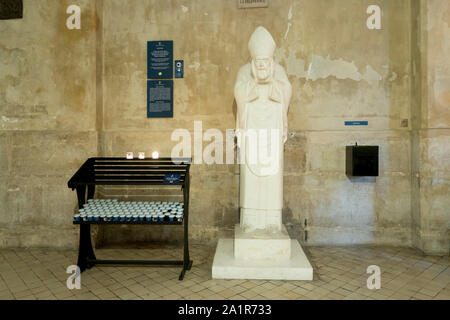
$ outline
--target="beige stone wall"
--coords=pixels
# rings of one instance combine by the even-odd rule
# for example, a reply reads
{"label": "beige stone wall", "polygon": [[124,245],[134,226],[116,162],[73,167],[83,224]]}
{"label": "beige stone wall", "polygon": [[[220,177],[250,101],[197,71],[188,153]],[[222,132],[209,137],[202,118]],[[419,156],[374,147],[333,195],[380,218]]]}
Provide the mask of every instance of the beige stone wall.
{"label": "beige stone wall", "polygon": [[[70,224],[70,217],[76,205],[75,193],[66,188],[67,179],[89,155],[122,156],[128,151],[158,151],[168,157],[175,142],[170,140],[173,129],[182,128],[194,131],[194,121],[202,121],[203,131],[214,128],[224,131],[235,127],[235,107],[233,89],[238,69],[250,60],[246,43],[257,25],[266,26],[277,43],[276,60],[285,68],[294,89],[289,114],[289,137],[285,149],[285,205],[283,219],[292,235],[306,244],[377,244],[414,245],[428,252],[448,252],[448,140],[449,64],[445,57],[448,47],[448,10],[446,1],[386,0],[378,2],[383,11],[381,30],[368,30],[366,9],[373,2],[357,0],[271,0],[269,9],[238,10],[236,1],[212,0],[126,0],[79,1],[83,14],[81,31],[70,31],[65,28],[65,9],[71,1],[47,1],[31,6],[31,1],[25,1],[25,20],[0,22],[0,31],[8,36],[0,38],[0,78],[0,105],[2,113],[0,140],[0,166],[5,183],[0,186],[0,246],[47,245],[76,246],[76,230]],[[210,241],[228,235],[238,221],[239,168],[234,165],[194,164],[192,168],[190,234],[192,239]],[[185,79],[174,79],[174,117],[170,119],[146,119],[147,44],[148,40],[174,40],[174,58],[185,60]],[[380,145],[380,176],[375,179],[363,178],[349,179],[345,174],[345,145]],[[101,228],[97,241],[106,243],[168,239],[180,236],[178,230],[171,228],[122,228]],[[148,189],[98,189],[98,196],[118,196],[129,199],[147,199]],[[176,190],[154,191],[155,198],[176,199]],[[369,127],[344,127],[345,120],[369,120]],[[32,166],[20,157],[28,153],[35,160]],[[437,16],[437,22],[427,24]]]}
{"label": "beige stone wall", "polygon": [[86,158],[97,154],[97,134],[95,130],[95,20],[93,4],[89,0],[77,1],[82,7],[82,30],[70,32],[66,27],[66,8],[74,1],[38,0],[24,0],[24,19],[0,21],[0,169],[0,247],[54,246],[59,247],[75,247],[77,243],[77,229],[70,224],[76,205],[74,192],[67,188],[67,181]]}
{"label": "beige stone wall", "polygon": [[[238,69],[249,60],[247,41],[257,25],[264,25],[273,35],[277,43],[276,60],[285,67],[293,87],[293,97],[289,114],[289,139],[286,145],[284,222],[288,224],[293,235],[305,240],[307,230],[307,243],[345,244],[356,243],[379,243],[407,245],[411,243],[410,135],[408,128],[401,128],[401,120],[410,118],[411,69],[410,62],[410,1],[383,1],[383,28],[379,31],[368,30],[366,25],[368,1],[270,1],[270,9],[238,10],[235,1],[177,1],[167,2],[144,0],[125,7],[121,0],[105,0],[104,5],[104,133],[103,155],[120,156],[127,151],[158,151],[167,156],[176,143],[170,141],[172,131],[180,127],[193,131],[195,119],[203,121],[203,128],[233,129],[235,124],[233,90]],[[191,229],[193,238],[213,240],[230,230],[238,220],[238,167],[221,165],[210,166],[203,164],[192,167]],[[146,96],[146,41],[151,40],[170,40],[174,40],[174,58],[185,60],[185,79],[175,79],[175,106],[173,119],[147,119],[145,114]],[[366,179],[348,179],[345,175],[345,146],[356,143],[380,146],[380,176],[374,181]],[[103,233],[105,241],[122,241],[121,229],[113,228]],[[369,120],[368,128],[346,128],[344,120]],[[144,232],[132,236],[133,240],[146,239],[150,236]]]}
{"label": "beige stone wall", "polygon": [[433,0],[431,1],[421,1],[417,17],[419,17],[419,33],[420,47],[416,59],[419,67],[421,83],[417,109],[417,125],[413,131],[417,166],[414,176],[413,188],[420,190],[420,201],[416,200],[420,206],[415,213],[415,245],[426,253],[450,253],[450,247],[450,137],[450,64],[449,60],[450,44],[450,2],[443,0]]}

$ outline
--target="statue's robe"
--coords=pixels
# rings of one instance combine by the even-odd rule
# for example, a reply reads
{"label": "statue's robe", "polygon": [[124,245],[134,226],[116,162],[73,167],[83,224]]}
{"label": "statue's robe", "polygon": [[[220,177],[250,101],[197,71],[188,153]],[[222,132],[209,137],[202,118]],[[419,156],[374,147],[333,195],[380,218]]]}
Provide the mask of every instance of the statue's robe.
{"label": "statue's robe", "polygon": [[[284,144],[287,139],[288,128],[287,123],[287,114],[292,92],[291,86],[284,70],[280,65],[275,63],[273,81],[267,85],[265,90],[260,89],[251,72],[251,64],[243,65],[238,74],[235,89],[235,97],[237,105],[237,113],[236,126],[237,132],[241,134],[241,140],[238,136],[238,145],[241,159],[240,182],[241,225],[245,230],[264,229],[272,229],[279,230],[281,226],[281,212],[283,205],[283,154]],[[261,163],[260,154],[255,158],[255,152],[267,154],[271,162]],[[258,140],[246,138],[253,134],[246,130],[256,130]],[[277,143],[273,146],[271,139],[278,137]],[[278,135],[271,135],[272,128],[277,131]],[[266,130],[266,135],[261,135],[261,130]],[[273,147],[278,147],[275,153]]]}

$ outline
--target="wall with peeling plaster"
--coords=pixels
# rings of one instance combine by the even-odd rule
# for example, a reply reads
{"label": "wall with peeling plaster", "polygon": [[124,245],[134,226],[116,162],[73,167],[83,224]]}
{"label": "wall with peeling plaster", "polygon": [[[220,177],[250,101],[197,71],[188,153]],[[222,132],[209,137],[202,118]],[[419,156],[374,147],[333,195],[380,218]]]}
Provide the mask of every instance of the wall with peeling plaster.
{"label": "wall with peeling plaster", "polygon": [[[411,48],[409,35],[411,26],[410,1],[383,1],[383,30],[375,31],[366,29],[368,1],[271,1],[269,9],[238,10],[234,1],[174,1],[170,3],[155,1],[139,1],[139,5],[123,7],[121,0],[104,1],[103,21],[104,75],[104,130],[102,134],[104,155],[122,155],[127,151],[159,151],[167,156],[176,142],[170,141],[172,131],[177,128],[194,129],[194,120],[203,120],[203,130],[217,128],[223,131],[235,125],[233,89],[238,69],[249,60],[247,45],[250,35],[258,25],[264,25],[272,34],[277,43],[276,59],[286,70],[293,87],[293,95],[289,115],[290,136],[286,146],[284,220],[292,234],[304,242],[314,244],[339,244],[366,243],[410,245],[412,241],[411,230],[410,139],[409,127],[401,128],[401,120],[410,118],[411,74],[410,58]],[[192,167],[191,227],[193,239],[212,240],[229,233],[238,221],[238,170],[235,166],[198,164]],[[145,119],[146,87],[146,40],[174,39],[174,58],[185,60],[185,79],[175,79],[175,107],[173,119]],[[345,174],[345,146],[356,143],[380,145],[380,176],[374,181],[362,178],[349,180]],[[132,233],[128,228],[103,228],[103,239],[105,243],[149,239],[152,235],[144,231]],[[369,120],[368,128],[349,128],[344,126],[344,120]],[[114,189],[107,194],[118,194]]]}
{"label": "wall with peeling plaster", "polygon": [[[24,21],[0,22],[0,30],[9,36],[0,38],[0,68],[0,104],[2,111],[0,140],[2,173],[9,182],[1,189],[0,231],[8,241],[0,242],[2,246],[29,245],[46,246],[44,232],[50,228],[57,234],[69,230],[72,237],[58,237],[57,245],[76,246],[76,230],[70,226],[70,217],[76,204],[76,194],[65,187],[67,180],[85,158],[92,155],[121,156],[128,151],[157,151],[168,156],[176,142],[170,140],[172,131],[180,127],[194,132],[194,121],[201,120],[204,128],[233,129],[235,123],[234,84],[238,69],[249,60],[247,41],[257,25],[264,25],[277,41],[276,59],[286,70],[293,87],[293,96],[289,113],[289,137],[285,149],[285,208],[282,216],[291,234],[305,244],[368,244],[413,245],[429,253],[448,252],[448,200],[449,186],[448,139],[449,61],[444,58],[448,49],[448,10],[446,0],[420,1],[410,0],[378,1],[383,10],[382,30],[368,30],[366,26],[368,0],[271,0],[268,9],[238,10],[235,1],[211,0],[175,0],[170,2],[153,0],[130,0],[125,7],[122,0],[80,1],[83,14],[83,29],[74,33],[62,27],[66,1],[50,8],[49,1],[41,1],[35,10],[25,1]],[[192,168],[190,236],[194,240],[213,241],[230,234],[238,220],[238,166],[195,164]],[[185,79],[175,79],[174,119],[146,119],[146,44],[147,40],[174,40],[174,58],[185,60]],[[349,179],[345,174],[345,145],[355,144],[380,145],[380,177]],[[178,237],[179,231],[172,228],[101,227],[96,240],[103,244],[166,239]],[[98,190],[98,196],[119,196],[129,199],[147,199],[148,190],[104,188]],[[38,175],[20,156],[31,150],[40,170]],[[176,190],[154,191],[154,199],[178,199]],[[369,120],[369,127],[344,127],[346,120]],[[36,25],[52,25],[36,31]],[[402,126],[402,120],[408,120],[408,127]],[[23,175],[22,184],[14,181]]]}

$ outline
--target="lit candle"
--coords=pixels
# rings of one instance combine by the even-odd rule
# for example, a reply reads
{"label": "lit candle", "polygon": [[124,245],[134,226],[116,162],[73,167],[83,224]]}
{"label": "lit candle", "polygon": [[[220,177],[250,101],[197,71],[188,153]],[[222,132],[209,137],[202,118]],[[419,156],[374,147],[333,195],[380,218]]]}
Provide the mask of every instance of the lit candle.
{"label": "lit candle", "polygon": [[141,159],[145,159],[145,152],[139,152],[138,154],[138,158]]}
{"label": "lit candle", "polygon": [[133,159],[134,157],[133,152],[127,152],[126,155],[126,159]]}

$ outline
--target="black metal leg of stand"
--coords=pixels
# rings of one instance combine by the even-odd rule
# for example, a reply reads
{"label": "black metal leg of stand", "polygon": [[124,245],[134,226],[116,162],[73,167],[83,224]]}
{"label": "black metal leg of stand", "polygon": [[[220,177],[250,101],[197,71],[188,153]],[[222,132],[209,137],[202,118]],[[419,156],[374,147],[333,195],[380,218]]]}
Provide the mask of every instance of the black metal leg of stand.
{"label": "black metal leg of stand", "polygon": [[95,185],[88,185],[88,195],[87,199],[92,199],[94,198],[95,190]]}
{"label": "black metal leg of stand", "polygon": [[82,273],[86,268],[90,268],[94,265],[87,260],[95,260],[96,258],[92,246],[90,230],[90,225],[86,225],[80,224],[80,238],[79,247],[78,266]]}
{"label": "black metal leg of stand", "polygon": [[188,222],[185,218],[184,225],[184,245],[183,264],[183,268],[179,277],[179,280],[183,280],[184,279],[184,275],[186,271],[186,270],[190,270],[192,265],[192,261],[190,261],[189,252],[188,240],[187,231]]}
{"label": "black metal leg of stand", "polygon": [[[90,229],[90,225],[86,225],[80,224],[80,234],[79,247],[78,260],[77,264],[81,272],[82,272],[87,268],[93,267],[91,263],[88,263],[88,259],[96,260],[96,258],[93,249],[91,239]],[[84,205],[85,201],[86,187],[82,186],[83,187],[77,187],[77,192],[79,208],[80,208]]]}
{"label": "black metal leg of stand", "polygon": [[189,176],[187,173],[186,178],[186,184],[184,190],[184,204],[185,208],[184,219],[184,245],[183,264],[183,268],[179,277],[179,280],[183,280],[186,270],[190,270],[193,262],[190,260],[189,249],[188,231],[189,205]]}

